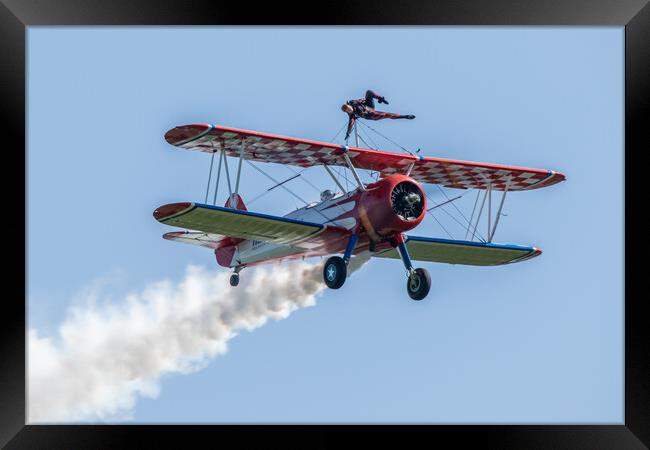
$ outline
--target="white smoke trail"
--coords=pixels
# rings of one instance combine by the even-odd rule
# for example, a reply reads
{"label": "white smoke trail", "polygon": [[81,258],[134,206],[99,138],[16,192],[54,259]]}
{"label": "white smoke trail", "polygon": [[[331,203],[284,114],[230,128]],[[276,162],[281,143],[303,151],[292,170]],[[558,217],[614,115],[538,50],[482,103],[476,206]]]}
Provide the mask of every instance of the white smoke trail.
{"label": "white smoke trail", "polygon": [[[55,339],[39,336],[36,330],[30,329],[28,339],[28,414],[30,423],[129,419],[139,395],[155,398],[160,390],[159,377],[171,373],[187,373],[201,369],[214,357],[227,351],[227,342],[241,330],[252,330],[263,325],[269,319],[283,319],[300,307],[314,306],[316,296],[326,287],[322,281],[322,264],[293,263],[266,268],[249,269],[242,273],[242,281],[236,289],[228,285],[229,273],[212,271],[196,266],[189,266],[184,279],[176,285],[166,281],[150,284],[141,293],[127,295],[123,302],[98,304],[91,300],[70,310]],[[351,259],[350,273],[362,266],[370,257],[366,254]]]}

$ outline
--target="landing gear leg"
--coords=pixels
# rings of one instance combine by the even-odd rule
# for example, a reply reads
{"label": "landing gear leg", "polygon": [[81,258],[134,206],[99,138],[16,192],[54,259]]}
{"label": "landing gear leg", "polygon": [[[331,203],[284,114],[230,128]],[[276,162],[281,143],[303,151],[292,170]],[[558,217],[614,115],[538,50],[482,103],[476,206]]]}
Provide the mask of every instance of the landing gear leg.
{"label": "landing gear leg", "polygon": [[239,272],[241,271],[242,267],[237,265],[234,269],[234,273],[231,275],[230,280],[230,285],[234,287],[238,285],[239,283]]}
{"label": "landing gear leg", "polygon": [[431,284],[431,279],[427,270],[422,268],[414,269],[403,237],[401,234],[395,235],[396,248],[401,258],[408,273],[407,284],[407,292],[411,299],[420,301],[425,298],[429,292]]}
{"label": "landing gear leg", "polygon": [[323,269],[323,277],[326,285],[332,289],[339,289],[344,283],[347,276],[347,265],[358,240],[358,235],[354,234],[350,236],[350,237],[343,257],[335,256],[329,258],[326,262]]}

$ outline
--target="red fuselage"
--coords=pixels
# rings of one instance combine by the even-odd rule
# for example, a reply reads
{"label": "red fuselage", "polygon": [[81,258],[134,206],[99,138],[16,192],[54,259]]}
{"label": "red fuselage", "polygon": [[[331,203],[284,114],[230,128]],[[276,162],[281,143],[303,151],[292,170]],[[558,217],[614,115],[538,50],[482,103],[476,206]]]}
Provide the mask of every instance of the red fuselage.
{"label": "red fuselage", "polygon": [[355,254],[368,248],[373,241],[378,249],[387,247],[395,236],[414,228],[422,222],[426,213],[426,195],[418,182],[408,176],[400,174],[393,174],[367,185],[363,191],[359,189],[295,211],[284,217],[315,223],[326,224],[333,229],[326,229],[311,246],[309,239],[295,247],[258,242],[236,238],[228,238],[223,241],[221,247],[215,251],[218,263],[223,266],[230,267],[238,265],[255,265],[271,261],[342,253],[347,243],[347,236],[339,231],[343,228],[359,236]]}

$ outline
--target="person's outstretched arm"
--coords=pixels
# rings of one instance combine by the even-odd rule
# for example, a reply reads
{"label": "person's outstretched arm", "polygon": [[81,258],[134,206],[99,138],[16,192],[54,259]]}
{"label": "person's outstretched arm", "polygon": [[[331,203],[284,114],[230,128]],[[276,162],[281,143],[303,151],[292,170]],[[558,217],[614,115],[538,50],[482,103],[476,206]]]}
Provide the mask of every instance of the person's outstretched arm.
{"label": "person's outstretched arm", "polygon": [[350,114],[349,116],[349,120],[347,128],[345,139],[347,141],[354,126],[356,119],[356,118],[354,114]]}

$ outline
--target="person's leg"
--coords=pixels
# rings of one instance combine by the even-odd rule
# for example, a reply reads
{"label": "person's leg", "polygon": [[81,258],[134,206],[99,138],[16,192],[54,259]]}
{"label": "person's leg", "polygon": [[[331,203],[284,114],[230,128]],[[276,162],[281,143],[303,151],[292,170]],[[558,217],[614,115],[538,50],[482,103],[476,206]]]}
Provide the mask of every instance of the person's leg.
{"label": "person's leg", "polygon": [[374,97],[377,95],[371,90],[367,90],[365,96],[365,103],[367,107],[374,109],[375,108]]}
{"label": "person's leg", "polygon": [[370,120],[394,119],[413,119],[416,117],[413,115],[402,115],[394,113],[387,112],[381,111],[371,111],[366,114],[363,118]]}

